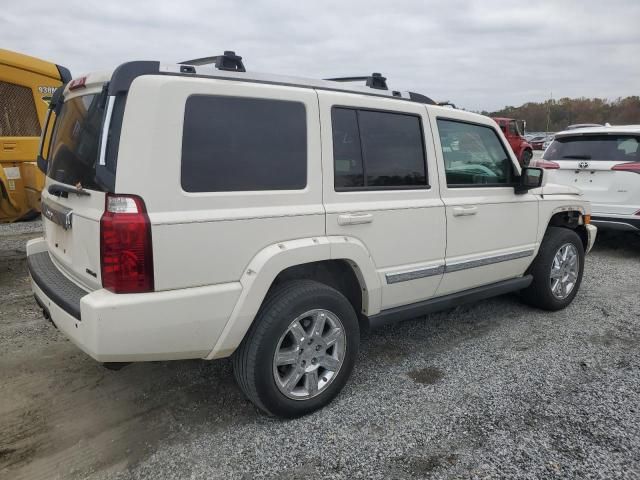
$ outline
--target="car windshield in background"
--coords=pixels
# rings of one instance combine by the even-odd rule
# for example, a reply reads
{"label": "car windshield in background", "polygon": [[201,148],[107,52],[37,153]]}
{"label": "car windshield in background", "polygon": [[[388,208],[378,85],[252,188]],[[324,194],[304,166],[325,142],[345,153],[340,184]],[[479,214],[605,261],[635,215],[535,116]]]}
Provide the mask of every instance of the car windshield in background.
{"label": "car windshield in background", "polygon": [[557,137],[546,150],[542,159],[551,160],[569,160],[573,159],[580,160],[621,161],[640,161],[640,148],[639,150],[640,137],[631,135],[581,135],[577,136],[569,136]]}
{"label": "car windshield in background", "polygon": [[104,113],[105,96],[96,94],[90,94],[71,99],[65,102],[55,125],[49,156],[48,176],[54,180],[70,185],[97,190],[102,190],[96,180],[96,165],[98,160],[100,135]]}

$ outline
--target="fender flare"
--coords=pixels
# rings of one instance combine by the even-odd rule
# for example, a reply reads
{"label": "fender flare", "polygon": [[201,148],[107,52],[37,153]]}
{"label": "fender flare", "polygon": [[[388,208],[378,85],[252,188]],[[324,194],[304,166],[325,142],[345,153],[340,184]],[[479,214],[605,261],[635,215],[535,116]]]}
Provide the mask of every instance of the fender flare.
{"label": "fender flare", "polygon": [[350,263],[363,290],[363,311],[368,315],[379,313],[381,304],[381,284],[370,254],[360,241],[352,237],[330,237],[322,236],[281,242],[269,246],[261,250],[248,264],[240,280],[242,291],[230,316],[212,350],[205,358],[211,359],[229,356],[241,342],[259,310],[270,287],[279,273],[290,267],[319,261],[343,259]]}

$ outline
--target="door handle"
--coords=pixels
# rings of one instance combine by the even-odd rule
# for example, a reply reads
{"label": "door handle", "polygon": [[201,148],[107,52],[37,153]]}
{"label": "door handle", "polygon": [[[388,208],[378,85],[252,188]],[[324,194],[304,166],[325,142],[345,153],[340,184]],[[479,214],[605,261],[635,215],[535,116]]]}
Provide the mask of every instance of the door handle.
{"label": "door handle", "polygon": [[453,210],[453,216],[467,216],[476,215],[478,210],[479,209],[475,206],[468,206],[464,207],[454,207]]}
{"label": "door handle", "polygon": [[354,225],[372,223],[373,219],[373,215],[365,213],[355,213],[353,214],[342,214],[338,216],[338,224],[342,226],[349,225]]}

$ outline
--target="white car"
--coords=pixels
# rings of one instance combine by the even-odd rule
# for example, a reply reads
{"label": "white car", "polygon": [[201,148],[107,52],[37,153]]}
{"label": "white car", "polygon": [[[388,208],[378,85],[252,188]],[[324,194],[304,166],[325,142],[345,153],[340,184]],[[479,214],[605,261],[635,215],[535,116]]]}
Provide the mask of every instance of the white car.
{"label": "white car", "polygon": [[436,105],[424,95],[388,89],[383,76],[372,75],[365,86],[246,72],[239,56],[227,51],[210,66],[195,64],[164,65],[157,62],[127,62],[111,72],[78,78],[56,92],[50,108],[57,113],[55,125],[47,125],[42,136],[52,131],[51,148],[37,159],[48,178],[42,195],[45,236],[27,243],[27,251],[33,291],[46,316],[81,349],[101,363],[199,358],[214,359],[232,356],[236,380],[247,397],[267,413],[287,417],[303,415],[328,403],[344,386],[356,360],[361,329],[383,325],[507,292],[520,291],[528,304],[551,311],[566,307],[578,293],[586,254],[593,244],[597,229],[589,224],[590,206],[573,188],[543,184],[543,169],[521,168],[496,123],[488,117]]}
{"label": "white car", "polygon": [[607,126],[583,128],[556,133],[554,140],[544,153],[542,160],[538,160],[535,165],[549,170],[549,181],[579,187],[592,205],[592,222],[600,228],[640,232],[640,126]]}

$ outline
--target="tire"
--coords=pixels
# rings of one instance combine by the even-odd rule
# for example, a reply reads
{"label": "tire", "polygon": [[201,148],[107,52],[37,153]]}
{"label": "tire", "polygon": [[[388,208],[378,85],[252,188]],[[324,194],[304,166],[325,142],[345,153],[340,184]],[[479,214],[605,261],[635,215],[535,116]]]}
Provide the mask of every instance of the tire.
{"label": "tire", "polygon": [[[552,311],[563,309],[572,302],[579,289],[583,274],[585,253],[581,239],[574,231],[567,228],[557,227],[549,227],[543,239],[538,255],[529,269],[528,273],[534,276],[530,286],[521,292],[523,300],[530,305],[539,308]],[[568,253],[567,258],[571,257],[571,253],[575,251],[577,271],[573,280],[572,267],[554,260],[557,254],[562,254],[561,249]],[[566,269],[562,271],[562,265]],[[552,273],[556,277],[552,279]],[[573,282],[569,292],[569,286]]]}
{"label": "tire", "polygon": [[522,165],[524,166],[528,166],[533,156],[533,154],[531,150],[527,149],[525,149],[522,154],[521,157]]}
{"label": "tire", "polygon": [[[232,358],[234,375],[239,386],[248,399],[267,414],[287,418],[294,418],[313,412],[328,404],[341,390],[348,380],[356,360],[359,344],[359,326],[357,316],[350,302],[338,291],[324,284],[308,280],[285,282],[269,293],[249,330]],[[297,384],[295,379],[305,368],[311,370],[301,376]],[[314,324],[322,331],[318,334],[313,333]],[[276,366],[282,360],[290,362]],[[326,366],[336,369],[331,371]]]}

